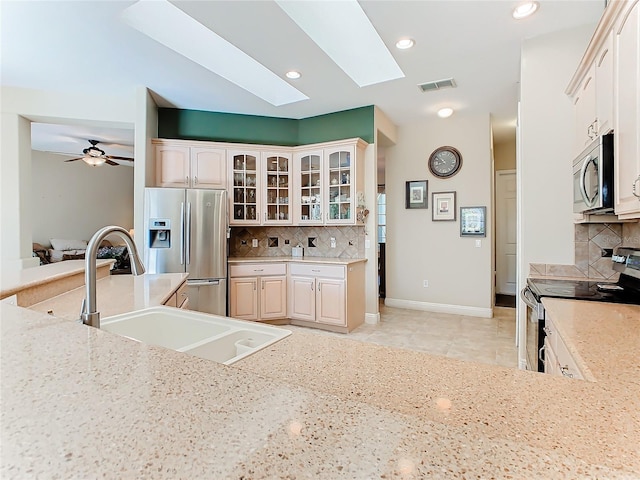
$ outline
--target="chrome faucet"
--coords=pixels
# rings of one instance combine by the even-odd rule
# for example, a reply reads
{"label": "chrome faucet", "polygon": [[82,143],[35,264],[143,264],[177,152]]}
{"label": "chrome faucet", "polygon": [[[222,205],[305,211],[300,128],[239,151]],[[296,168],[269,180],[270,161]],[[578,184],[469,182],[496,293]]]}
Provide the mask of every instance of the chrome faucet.
{"label": "chrome faucet", "polygon": [[100,328],[100,314],[97,310],[96,291],[97,252],[100,244],[105,237],[111,234],[115,234],[123,240],[128,248],[132,271],[133,275],[142,275],[145,271],[134,242],[128,231],[121,227],[117,226],[106,226],[95,233],[88,244],[85,256],[85,276],[86,296],[82,304],[81,319],[82,323],[93,327]]}

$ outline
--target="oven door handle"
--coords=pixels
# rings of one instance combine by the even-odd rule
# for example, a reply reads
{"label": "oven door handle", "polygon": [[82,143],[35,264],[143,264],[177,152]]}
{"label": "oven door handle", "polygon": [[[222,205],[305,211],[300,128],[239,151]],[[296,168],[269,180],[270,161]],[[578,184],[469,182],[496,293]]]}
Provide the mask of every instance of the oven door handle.
{"label": "oven door handle", "polygon": [[534,296],[533,298],[533,294],[528,286],[526,286],[521,290],[520,294],[521,298],[524,302],[524,303],[537,312],[538,310],[538,306],[536,301]]}
{"label": "oven door handle", "polygon": [[545,362],[544,358],[542,358],[543,355],[545,350],[545,346],[543,346],[539,349],[538,353],[538,357],[539,361],[544,363]]}

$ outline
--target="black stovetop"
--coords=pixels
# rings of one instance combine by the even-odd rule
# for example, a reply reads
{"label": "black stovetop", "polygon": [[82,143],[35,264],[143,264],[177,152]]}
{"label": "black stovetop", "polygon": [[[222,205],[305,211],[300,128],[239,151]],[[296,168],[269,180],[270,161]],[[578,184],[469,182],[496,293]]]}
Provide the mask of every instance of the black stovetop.
{"label": "black stovetop", "polygon": [[640,294],[637,290],[630,288],[626,285],[625,276],[621,274],[621,280],[617,282],[613,282],[605,280],[601,281],[588,280],[580,281],[557,279],[542,279],[528,278],[527,282],[538,303],[541,297],[548,297],[596,301],[617,303],[636,304],[640,304]]}

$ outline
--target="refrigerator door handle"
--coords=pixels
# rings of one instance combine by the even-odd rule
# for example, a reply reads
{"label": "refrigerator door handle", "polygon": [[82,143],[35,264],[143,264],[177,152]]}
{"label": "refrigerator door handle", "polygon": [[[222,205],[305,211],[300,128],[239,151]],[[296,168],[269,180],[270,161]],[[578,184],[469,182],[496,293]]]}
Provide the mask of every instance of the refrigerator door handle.
{"label": "refrigerator door handle", "polygon": [[191,203],[187,201],[186,220],[186,246],[185,250],[186,254],[186,264],[189,265],[190,263],[190,257],[191,235]]}
{"label": "refrigerator door handle", "polygon": [[185,220],[185,206],[184,202],[181,203],[180,218],[180,264],[184,266],[185,260]]}

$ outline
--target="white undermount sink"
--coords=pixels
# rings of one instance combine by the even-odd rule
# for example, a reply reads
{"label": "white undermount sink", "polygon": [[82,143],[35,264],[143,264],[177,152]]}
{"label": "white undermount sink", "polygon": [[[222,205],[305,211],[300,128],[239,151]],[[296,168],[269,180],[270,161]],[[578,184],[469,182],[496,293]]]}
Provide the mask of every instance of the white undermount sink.
{"label": "white undermount sink", "polygon": [[127,337],[147,344],[156,345],[228,365],[248,356],[290,335],[291,331],[277,327],[166,306],[157,306],[102,319],[100,329]]}

